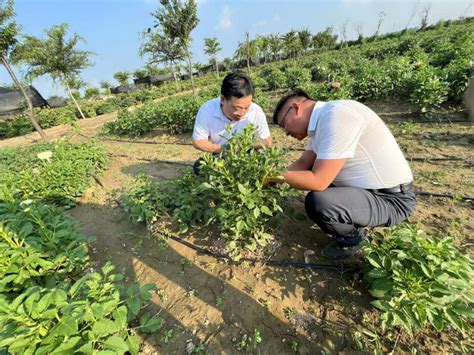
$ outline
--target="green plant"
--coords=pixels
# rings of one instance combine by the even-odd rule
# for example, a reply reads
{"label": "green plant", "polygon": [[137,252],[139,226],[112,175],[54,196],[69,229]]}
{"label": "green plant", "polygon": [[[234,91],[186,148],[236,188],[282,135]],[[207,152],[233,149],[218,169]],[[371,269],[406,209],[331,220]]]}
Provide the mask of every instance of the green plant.
{"label": "green plant", "polygon": [[277,176],[283,171],[284,163],[282,152],[275,148],[258,150],[251,149],[255,145],[254,128],[249,126],[239,134],[232,134],[229,126],[228,131],[230,137],[228,147],[221,156],[204,155],[202,166],[202,174],[204,181],[200,186],[211,194],[212,205],[218,206],[209,221],[217,221],[226,237],[231,241],[229,246],[231,250],[239,246],[244,246],[254,251],[258,245],[265,246],[270,236],[265,230],[265,225],[275,214],[282,211],[280,204],[283,198],[292,193],[287,185],[277,187],[264,187],[265,179],[270,176]]}
{"label": "green plant", "polygon": [[431,324],[438,332],[450,327],[462,332],[469,329],[468,322],[474,318],[472,307],[474,300],[471,281],[472,277],[472,261],[466,256],[461,255],[453,245],[452,238],[448,237],[441,238],[428,236],[413,225],[406,224],[395,228],[387,229],[383,233],[375,232],[371,243],[363,247],[368,263],[364,271],[365,277],[369,284],[371,294],[378,299],[371,303],[384,312],[381,318],[383,328],[391,328],[395,326],[401,326],[410,331]]}
{"label": "green plant", "polygon": [[[102,273],[90,273],[77,280],[74,284],[60,283],[47,288],[37,286],[31,287],[16,297],[12,298],[4,294],[0,294],[0,348],[6,347],[11,353],[24,353],[47,354],[54,352],[70,353],[74,352],[89,353],[108,350],[117,353],[126,353],[137,354],[139,350],[139,344],[127,322],[132,319],[129,309],[125,306],[118,287],[115,282],[121,279],[121,275],[110,274],[114,268],[110,265],[105,265],[102,269]],[[143,331],[155,331],[162,325],[154,318],[147,316],[145,320],[141,320],[139,328]]]}
{"label": "green plant", "polygon": [[255,150],[255,129],[249,125],[243,132],[236,134],[227,129],[230,136],[228,147],[219,157],[208,153],[203,158],[201,172],[199,176],[186,172],[162,184],[153,182],[145,176],[140,176],[135,185],[128,189],[123,199],[123,206],[134,221],[152,223],[162,217],[171,217],[173,221],[180,222],[182,232],[195,225],[215,223],[225,237],[229,239],[229,252],[236,260],[240,258],[243,246],[254,252],[258,246],[265,246],[270,236],[267,224],[273,216],[282,211],[280,204],[286,197],[294,193],[288,185],[265,187],[265,179],[270,176],[278,176],[283,170],[285,163],[283,152],[276,148]]}
{"label": "green plant", "polygon": [[86,243],[89,239],[79,234],[75,223],[60,208],[30,201],[21,203],[0,201],[0,253],[0,293],[7,292],[21,292],[28,287],[54,283],[67,277],[79,274],[88,262],[87,248]]}
{"label": "green plant", "polygon": [[255,329],[253,333],[249,336],[247,334],[243,334],[242,338],[235,344],[237,349],[245,354],[249,354],[260,353],[259,349],[259,345],[262,341],[262,340],[259,329]]}
{"label": "green plant", "polygon": [[73,205],[75,197],[79,197],[89,185],[91,178],[105,168],[107,159],[102,147],[95,143],[78,143],[56,142],[57,143],[39,144],[30,147],[10,148],[0,149],[0,179],[4,188],[0,192],[0,200],[6,198],[5,194],[11,194],[15,200],[40,199],[46,202],[56,203],[64,205]]}

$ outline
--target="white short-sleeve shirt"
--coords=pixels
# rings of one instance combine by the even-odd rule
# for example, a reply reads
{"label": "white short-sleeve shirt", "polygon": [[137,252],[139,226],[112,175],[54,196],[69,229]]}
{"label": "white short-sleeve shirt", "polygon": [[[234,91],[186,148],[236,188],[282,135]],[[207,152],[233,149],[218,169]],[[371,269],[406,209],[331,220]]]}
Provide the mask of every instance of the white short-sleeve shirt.
{"label": "white short-sleeve shirt", "polygon": [[308,128],[309,141],[306,149],[316,152],[317,159],[347,159],[343,167],[332,183],[336,186],[347,186],[368,189],[376,189],[393,187],[405,183],[411,182],[413,178],[411,170],[393,135],[378,115],[369,108],[361,103],[351,100],[339,100],[328,102],[317,102],[313,110]]}
{"label": "white short-sleeve shirt", "polygon": [[221,100],[219,97],[208,101],[201,106],[197,114],[192,135],[193,140],[210,140],[213,144],[227,145],[228,135],[225,129],[227,125],[231,125],[232,129],[232,133],[238,133],[244,129],[247,125],[252,124],[256,127],[256,134],[259,138],[264,139],[268,138],[270,134],[266,117],[261,107],[252,102],[247,115],[238,121],[232,121],[226,117],[222,111],[220,104]]}

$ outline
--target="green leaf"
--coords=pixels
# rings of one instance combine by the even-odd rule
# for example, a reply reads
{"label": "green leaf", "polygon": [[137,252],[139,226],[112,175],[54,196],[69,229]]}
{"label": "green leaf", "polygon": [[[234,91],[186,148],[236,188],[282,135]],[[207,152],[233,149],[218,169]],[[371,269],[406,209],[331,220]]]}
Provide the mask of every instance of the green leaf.
{"label": "green leaf", "polygon": [[140,330],[146,333],[150,333],[157,332],[163,326],[164,320],[164,319],[160,317],[156,317],[150,318],[149,314],[147,312],[145,315],[141,317],[140,322]]}
{"label": "green leaf", "polygon": [[118,325],[118,326],[122,328],[126,326],[127,322],[127,310],[126,306],[120,306],[120,307],[114,310],[113,312],[113,316],[115,320],[115,321]]}
{"label": "green leaf", "polygon": [[131,335],[127,335],[127,337],[126,341],[129,348],[130,353],[133,355],[135,355],[139,353],[140,348],[138,340],[136,337],[136,336]]}
{"label": "green leaf", "polygon": [[269,216],[273,216],[273,215],[270,209],[266,206],[262,206],[261,209],[261,211],[265,214]]}
{"label": "green leaf", "polygon": [[55,334],[59,335],[60,336],[68,337],[70,336],[78,333],[78,326],[76,320],[72,317],[74,316],[66,316],[61,319],[58,323],[55,329]]}
{"label": "green leaf", "polygon": [[73,351],[72,351],[81,340],[81,337],[77,336],[79,337],[73,337],[69,339],[62,343],[59,347],[54,350],[51,354],[60,355],[64,354],[64,355],[73,353]]}
{"label": "green leaf", "polygon": [[109,338],[103,343],[105,349],[110,349],[115,351],[118,353],[122,354],[129,350],[129,347],[125,341],[121,338],[117,336],[113,336]]}
{"label": "green leaf", "polygon": [[259,207],[255,207],[253,210],[253,214],[256,219],[258,218],[260,214],[260,210]]}
{"label": "green leaf", "polygon": [[367,275],[371,278],[377,279],[375,278],[381,278],[387,276],[387,272],[385,270],[381,269],[373,269],[369,271]]}
{"label": "green leaf", "polygon": [[393,282],[385,278],[379,278],[374,280],[369,291],[372,295],[373,296],[378,298],[382,298],[393,289]]}
{"label": "green leaf", "polygon": [[93,333],[100,337],[111,334],[117,331],[117,325],[112,321],[108,319],[101,319],[99,320],[93,324],[92,329]]}

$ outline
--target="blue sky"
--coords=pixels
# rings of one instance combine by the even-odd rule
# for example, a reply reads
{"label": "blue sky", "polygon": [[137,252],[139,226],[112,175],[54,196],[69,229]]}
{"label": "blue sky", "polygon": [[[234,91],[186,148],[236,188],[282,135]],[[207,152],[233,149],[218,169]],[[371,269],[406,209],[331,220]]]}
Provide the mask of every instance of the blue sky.
{"label": "blue sky", "polygon": [[[253,39],[256,35],[281,34],[293,29],[307,28],[314,34],[332,25],[337,33],[345,22],[349,39],[356,37],[356,26],[361,26],[366,35],[374,34],[377,26],[379,15],[382,11],[386,14],[381,27],[381,33],[402,29],[406,26],[412,13],[416,9],[410,28],[420,24],[421,12],[426,6],[430,7],[428,21],[432,23],[442,19],[455,19],[461,16],[474,16],[474,0],[400,0],[396,1],[378,0],[243,0],[239,1],[213,0],[197,0],[199,24],[192,33],[194,62],[208,63],[208,59],[203,53],[204,37],[217,37],[223,49],[218,55],[219,59],[232,56],[239,42],[244,40],[247,31]],[[24,33],[42,36],[44,29],[63,23],[70,24],[70,33],[76,32],[87,41],[79,47],[97,53],[91,58],[95,65],[83,71],[81,77],[91,86],[98,86],[99,81],[106,80],[114,84],[113,74],[119,71],[133,71],[145,64],[145,60],[139,57],[140,33],[154,23],[150,13],[157,8],[159,0],[17,0],[15,6],[17,23],[21,25]],[[54,85],[49,77],[35,79],[33,83],[45,97],[64,94],[62,88]],[[4,68],[0,66],[0,83],[11,83],[11,79]]]}

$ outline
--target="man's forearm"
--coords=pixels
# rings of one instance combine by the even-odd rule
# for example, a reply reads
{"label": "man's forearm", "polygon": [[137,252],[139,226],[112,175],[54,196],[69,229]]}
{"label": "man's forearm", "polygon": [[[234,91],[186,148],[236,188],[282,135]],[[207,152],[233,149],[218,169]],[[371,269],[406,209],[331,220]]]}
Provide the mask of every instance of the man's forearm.
{"label": "man's forearm", "polygon": [[206,140],[193,140],[193,146],[197,149],[206,152],[216,153],[220,153],[222,149],[222,145],[216,144]]}
{"label": "man's forearm", "polygon": [[294,188],[299,190],[316,191],[323,191],[327,188],[328,184],[327,184],[311,171],[307,170],[303,171],[287,171],[283,176],[288,184]]}

